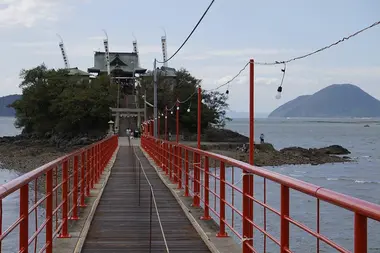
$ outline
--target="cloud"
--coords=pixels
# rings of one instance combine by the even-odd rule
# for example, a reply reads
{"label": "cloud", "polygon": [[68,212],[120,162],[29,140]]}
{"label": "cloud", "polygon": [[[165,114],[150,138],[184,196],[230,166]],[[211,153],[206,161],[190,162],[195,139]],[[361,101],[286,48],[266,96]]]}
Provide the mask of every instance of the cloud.
{"label": "cloud", "polygon": [[58,40],[56,41],[39,41],[21,42],[16,42],[12,44],[13,47],[30,48],[39,48],[54,45],[58,45]]}
{"label": "cloud", "polygon": [[59,2],[54,0],[5,0],[0,11],[0,26],[4,26],[21,25],[26,27],[30,27],[34,25],[37,21],[42,20],[55,21],[57,18],[56,14],[54,10]]}
{"label": "cloud", "polygon": [[[0,27],[8,27],[17,25],[27,27],[29,28],[34,26],[40,21],[46,21],[53,22],[57,21],[59,16],[64,12],[73,8],[73,5],[68,2],[71,0],[2,0],[0,4]],[[85,0],[79,0],[83,2],[88,3],[91,1]]]}
{"label": "cloud", "polygon": [[7,76],[1,80],[1,84],[0,85],[2,90],[6,91],[6,93],[4,94],[0,94],[0,96],[4,95],[13,94],[20,94],[21,92],[20,88],[18,87],[21,82],[21,80],[16,76]]}
{"label": "cloud", "polygon": [[259,85],[272,86],[278,85],[280,82],[280,80],[276,78],[258,77],[260,78],[255,78],[255,85]]}

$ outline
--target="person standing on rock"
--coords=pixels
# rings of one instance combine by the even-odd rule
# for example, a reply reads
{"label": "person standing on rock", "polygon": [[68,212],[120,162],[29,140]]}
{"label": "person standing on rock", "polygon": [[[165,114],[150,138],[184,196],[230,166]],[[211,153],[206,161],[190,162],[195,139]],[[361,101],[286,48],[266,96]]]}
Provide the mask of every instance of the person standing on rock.
{"label": "person standing on rock", "polygon": [[263,144],[264,144],[264,135],[262,132],[260,135],[260,143]]}

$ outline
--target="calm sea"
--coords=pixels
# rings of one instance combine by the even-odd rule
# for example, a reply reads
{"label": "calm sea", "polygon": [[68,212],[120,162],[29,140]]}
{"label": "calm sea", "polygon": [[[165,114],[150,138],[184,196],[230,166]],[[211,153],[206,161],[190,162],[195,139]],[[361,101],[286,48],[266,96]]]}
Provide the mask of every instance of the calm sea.
{"label": "calm sea", "polygon": [[[256,119],[255,124],[255,136],[257,140],[261,133],[265,134],[266,141],[274,144],[277,149],[292,146],[299,146],[307,148],[324,146],[336,144],[344,146],[352,152],[351,156],[356,162],[340,164],[329,164],[314,166],[305,165],[295,166],[267,167],[265,168],[292,177],[375,203],[380,204],[380,120],[366,119],[307,119],[286,119],[282,120],[272,119]],[[321,203],[320,232],[352,251],[353,247],[353,215],[349,212],[325,203]],[[291,191],[291,217],[316,230],[316,200]],[[291,225],[291,250],[296,253],[315,252],[316,240],[303,231]],[[369,252],[380,252],[380,225],[373,221],[369,221],[369,237],[368,242]],[[267,200],[268,204],[279,210],[279,185],[268,183],[267,188]],[[279,239],[279,218],[268,210],[267,215],[267,231]],[[0,118],[0,135],[14,135],[20,132],[13,127],[13,118]],[[248,119],[237,119],[228,123],[226,127],[248,136]],[[263,199],[263,180],[255,177],[255,196],[259,199]],[[254,210],[256,223],[263,227],[263,209],[256,204]],[[263,252],[263,237],[256,230],[254,242],[258,252]],[[0,175],[2,182],[9,180],[18,175],[2,168]],[[267,252],[278,252],[278,247],[267,238]],[[321,242],[321,252],[337,252]],[[240,178],[239,172],[235,171],[235,178]],[[239,219],[235,216],[235,221],[239,223]],[[236,197],[235,204],[240,200]],[[226,214],[230,217],[228,209]]]}
{"label": "calm sea", "polygon": [[[258,140],[261,133],[265,135],[266,142],[273,143],[276,149],[292,146],[299,146],[307,148],[314,148],[337,144],[347,148],[352,152],[351,156],[356,162],[340,164],[327,164],[315,166],[308,165],[272,167],[265,168],[301,180],[375,203],[380,204],[380,119],[282,119],[256,119],[255,124],[255,139]],[[340,208],[321,202],[320,211],[320,231],[324,234],[349,250],[353,251],[353,214]],[[297,192],[291,190],[291,217],[307,225],[316,231],[316,201]],[[295,252],[316,252],[316,240],[295,226],[291,226],[291,249]],[[380,223],[370,220],[369,225],[368,247],[370,252],[380,252]],[[276,184],[270,182],[267,186],[267,202],[280,211],[280,187]],[[249,134],[248,119],[237,119],[227,124],[227,128],[234,130],[245,135]],[[267,230],[279,239],[279,219],[268,210],[267,215]],[[263,201],[263,180],[258,177],[255,181],[255,196]],[[255,204],[255,221],[263,227],[263,208]],[[260,232],[256,232],[254,241],[257,248],[262,252],[263,239]],[[278,247],[267,238],[267,252],[278,252]],[[320,252],[336,252],[335,250],[321,242]]]}

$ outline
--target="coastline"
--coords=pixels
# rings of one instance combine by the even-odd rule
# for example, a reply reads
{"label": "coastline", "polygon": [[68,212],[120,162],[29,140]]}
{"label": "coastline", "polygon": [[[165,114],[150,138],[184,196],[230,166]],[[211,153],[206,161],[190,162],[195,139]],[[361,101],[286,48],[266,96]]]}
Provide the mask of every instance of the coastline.
{"label": "coastline", "polygon": [[[35,169],[42,165],[66,154],[72,151],[95,142],[101,138],[91,138],[83,136],[78,136],[70,139],[54,136],[42,139],[35,136],[27,136],[20,135],[11,137],[0,137],[0,161],[5,168],[21,173],[25,173]],[[270,166],[293,165],[307,164],[316,165],[328,163],[343,163],[352,161],[349,157],[340,155],[346,155],[351,153],[347,150],[339,145],[316,149],[304,149],[300,147],[291,147],[280,150],[274,149],[273,145],[269,143],[255,145],[254,161],[256,166]],[[227,156],[244,162],[248,162],[249,153],[242,149],[243,145],[247,145],[248,138],[236,132],[225,129],[217,129],[202,136],[201,149]],[[191,135],[180,143],[194,147],[196,147],[195,136]],[[216,140],[223,140],[223,142],[218,141]]]}

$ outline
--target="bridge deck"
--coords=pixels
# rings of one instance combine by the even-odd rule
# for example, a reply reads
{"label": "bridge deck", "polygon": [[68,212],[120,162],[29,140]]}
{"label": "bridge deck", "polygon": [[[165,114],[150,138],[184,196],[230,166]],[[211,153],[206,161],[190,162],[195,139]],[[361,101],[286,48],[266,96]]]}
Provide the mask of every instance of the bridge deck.
{"label": "bridge deck", "polygon": [[[140,182],[141,201],[139,207],[138,167],[135,167],[136,162],[134,156],[134,152],[132,147],[120,147],[115,163],[90,227],[82,252],[149,252],[150,244],[150,192],[149,187],[143,175],[140,175]],[[170,191],[164,184],[148,161],[137,146],[136,151],[142,162],[142,164],[153,187],[162,224],[170,252],[210,252],[207,247],[183,212],[183,211]],[[152,222],[152,229],[151,252],[165,252],[165,246],[155,210],[153,205]]]}

